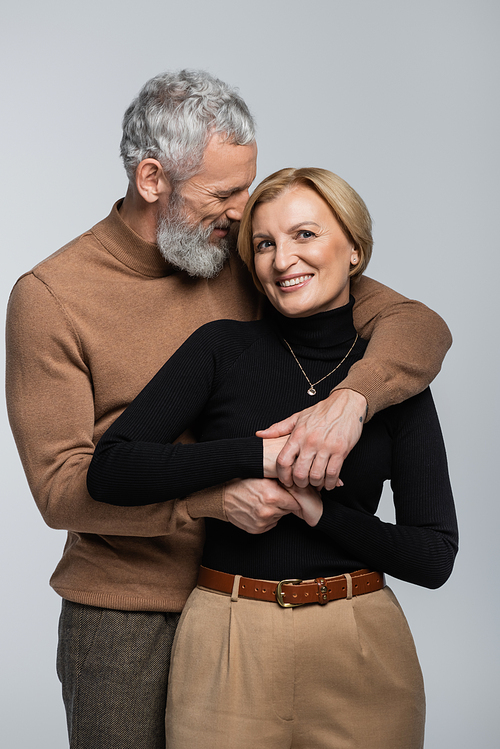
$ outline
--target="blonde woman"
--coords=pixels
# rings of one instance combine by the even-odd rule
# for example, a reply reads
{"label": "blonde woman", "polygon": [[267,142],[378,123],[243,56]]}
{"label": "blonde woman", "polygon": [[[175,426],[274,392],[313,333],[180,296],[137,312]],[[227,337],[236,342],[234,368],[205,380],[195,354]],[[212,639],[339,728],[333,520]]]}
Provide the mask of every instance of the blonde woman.
{"label": "blonde woman", "polygon": [[[423,746],[425,702],[422,678],[412,637],[399,604],[385,582],[383,573],[429,588],[439,588],[451,573],[457,548],[457,527],[442,438],[430,391],[376,414],[364,427],[361,439],[345,461],[338,486],[334,490],[290,489],[297,502],[295,513],[284,516],[267,534],[249,535],[228,523],[208,518],[199,584],[187,602],[176,634],[167,705],[167,746],[171,749],[335,748],[416,749]],[[195,332],[102,438],[89,473],[89,488],[96,498],[122,505],[164,501],[239,477],[277,478],[276,459],[287,437],[264,440],[259,430],[326,397],[366,349],[353,326],[350,279],[366,269],[372,249],[371,222],[366,206],[354,190],[336,175],[322,169],[284,169],[263,181],[251,196],[240,226],[239,252],[270,303],[264,319],[257,322],[216,321]],[[382,522],[375,516],[385,480],[391,480],[396,514],[396,524]],[[194,445],[171,444],[190,424],[199,442]],[[323,471],[323,455],[317,454],[312,470]]]}

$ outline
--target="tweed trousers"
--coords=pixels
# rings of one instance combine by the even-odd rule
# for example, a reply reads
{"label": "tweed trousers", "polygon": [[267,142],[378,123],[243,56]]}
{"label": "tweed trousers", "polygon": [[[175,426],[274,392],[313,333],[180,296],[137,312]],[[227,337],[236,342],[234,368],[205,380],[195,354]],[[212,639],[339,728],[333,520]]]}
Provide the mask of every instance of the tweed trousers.
{"label": "tweed trousers", "polygon": [[63,600],[59,629],[57,669],[62,685],[71,749],[165,749],[165,710],[168,674],[172,644],[179,614],[173,613],[118,611],[82,605]]}
{"label": "tweed trousers", "polygon": [[175,636],[167,705],[167,749],[360,749],[422,749],[424,736],[425,700],[422,676],[410,630],[397,600],[389,588],[323,605],[307,605],[292,609],[282,609],[276,603],[238,598],[197,588],[188,599]]}

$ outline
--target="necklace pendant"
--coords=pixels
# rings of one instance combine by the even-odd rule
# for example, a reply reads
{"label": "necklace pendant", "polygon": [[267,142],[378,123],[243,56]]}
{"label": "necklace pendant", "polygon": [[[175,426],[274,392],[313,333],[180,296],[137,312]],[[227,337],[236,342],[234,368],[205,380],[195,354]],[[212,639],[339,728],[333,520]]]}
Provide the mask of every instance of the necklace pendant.
{"label": "necklace pendant", "polygon": [[287,346],[301,371],[307,381],[310,385],[310,387],[307,391],[307,393],[310,397],[316,395],[315,385],[322,382],[333,374],[346,360],[352,351],[358,339],[358,335],[357,332],[354,341],[349,350],[342,360],[329,373],[313,384],[310,381],[303,368],[290,345],[286,339],[282,339]]}

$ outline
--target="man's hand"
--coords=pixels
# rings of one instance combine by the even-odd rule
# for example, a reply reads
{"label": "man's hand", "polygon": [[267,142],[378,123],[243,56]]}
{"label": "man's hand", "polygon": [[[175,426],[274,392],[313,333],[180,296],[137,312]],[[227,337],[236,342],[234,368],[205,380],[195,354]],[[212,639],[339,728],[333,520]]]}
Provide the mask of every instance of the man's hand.
{"label": "man's hand", "polygon": [[366,412],[367,403],[365,397],[353,390],[344,389],[333,392],[328,398],[269,427],[256,433],[259,438],[271,439],[291,435],[277,458],[278,478],[283,485],[291,488],[294,484],[298,487],[304,488],[309,484],[318,488],[332,489],[336,486],[343,461],[357,442],[361,434]]}
{"label": "man's hand", "polygon": [[292,495],[275,480],[271,479],[246,479],[244,480],[235,480],[226,484],[224,488],[224,505],[227,518],[234,525],[251,534],[261,534],[276,526],[282,516],[293,512],[297,514],[301,513],[301,506]]}

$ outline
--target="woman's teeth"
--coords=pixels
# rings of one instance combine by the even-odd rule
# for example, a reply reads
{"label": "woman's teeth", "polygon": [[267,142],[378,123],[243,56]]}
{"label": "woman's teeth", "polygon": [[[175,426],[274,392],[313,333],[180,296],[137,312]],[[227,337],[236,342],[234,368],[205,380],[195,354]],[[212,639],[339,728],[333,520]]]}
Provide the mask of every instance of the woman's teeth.
{"label": "woman's teeth", "polygon": [[287,280],[283,281],[279,281],[278,284],[281,287],[288,287],[297,285],[312,277],[312,274],[308,274],[310,275],[306,275]]}

